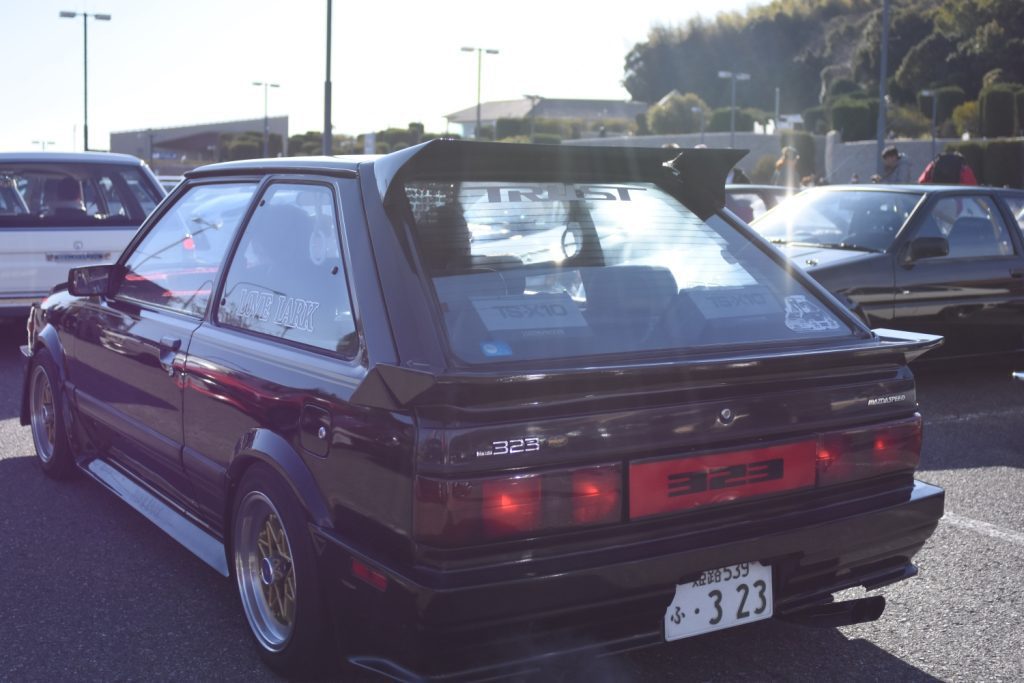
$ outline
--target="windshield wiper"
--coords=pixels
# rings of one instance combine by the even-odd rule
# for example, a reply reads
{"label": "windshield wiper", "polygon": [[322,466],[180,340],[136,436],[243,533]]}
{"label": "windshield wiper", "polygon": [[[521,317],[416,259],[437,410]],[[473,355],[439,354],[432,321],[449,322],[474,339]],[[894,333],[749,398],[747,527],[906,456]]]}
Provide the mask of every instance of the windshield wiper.
{"label": "windshield wiper", "polygon": [[795,240],[791,242],[781,238],[771,238],[769,242],[779,245],[787,245],[813,247],[870,252],[879,253],[883,250],[847,242],[830,243],[812,242]]}
{"label": "windshield wiper", "polygon": [[830,248],[846,250],[862,251],[878,253],[882,251],[881,249],[845,242],[840,242],[838,243],[819,243],[815,245],[824,248]]}

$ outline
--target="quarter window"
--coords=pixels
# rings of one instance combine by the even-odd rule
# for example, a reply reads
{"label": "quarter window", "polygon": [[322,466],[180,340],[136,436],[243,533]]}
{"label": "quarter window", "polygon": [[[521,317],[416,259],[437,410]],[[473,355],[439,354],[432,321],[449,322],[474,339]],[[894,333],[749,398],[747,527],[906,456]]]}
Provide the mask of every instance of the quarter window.
{"label": "quarter window", "polygon": [[192,188],[165,214],[136,247],[125,262],[125,273],[118,291],[120,296],[130,298],[200,316],[204,315],[223,260],[255,190],[255,183],[199,186]]}
{"label": "quarter window", "polygon": [[1008,205],[1020,229],[1024,230],[1024,198],[1016,197],[1011,197],[1006,199]]}
{"label": "quarter window", "polygon": [[270,187],[247,225],[229,269],[217,318],[222,324],[273,337],[292,341],[351,357],[357,349],[357,337],[341,254],[337,219],[332,191],[324,186],[280,183]]}
{"label": "quarter window", "polygon": [[1014,251],[1006,226],[996,206],[989,197],[977,196],[962,196],[939,199],[931,210],[917,236],[944,236],[949,242],[949,255],[945,258],[965,258],[1012,255]]}

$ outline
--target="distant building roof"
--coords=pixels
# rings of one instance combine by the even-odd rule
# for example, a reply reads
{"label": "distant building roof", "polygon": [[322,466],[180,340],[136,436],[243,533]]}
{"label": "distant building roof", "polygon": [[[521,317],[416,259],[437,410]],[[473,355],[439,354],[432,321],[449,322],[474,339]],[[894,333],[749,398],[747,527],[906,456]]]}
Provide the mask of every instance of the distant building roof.
{"label": "distant building roof", "polygon": [[[613,100],[583,99],[525,98],[524,99],[486,102],[480,104],[480,120],[485,121],[495,121],[502,118],[522,118],[583,119],[593,120],[600,119],[632,119],[638,114],[646,111],[647,105],[643,103]],[[448,115],[444,117],[452,123],[465,124],[476,124],[478,107],[474,106]]]}
{"label": "distant building roof", "polygon": [[[484,102],[480,106],[480,120],[493,121],[502,118],[524,118],[529,114],[533,104],[528,98],[519,100],[512,100]],[[468,124],[475,124],[477,117],[477,107],[475,106],[450,114],[444,117],[453,123]]]}

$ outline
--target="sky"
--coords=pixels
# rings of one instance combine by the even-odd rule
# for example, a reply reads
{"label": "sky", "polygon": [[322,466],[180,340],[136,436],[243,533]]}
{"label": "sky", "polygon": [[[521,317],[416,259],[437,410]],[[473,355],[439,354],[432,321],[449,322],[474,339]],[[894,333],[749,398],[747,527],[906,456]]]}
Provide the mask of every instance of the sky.
{"label": "sky", "polygon": [[[0,0],[0,41],[5,56],[0,74],[0,151],[47,149],[65,151],[82,149],[83,95],[83,19],[59,18],[60,11],[111,14],[111,21],[88,19],[89,141],[92,149],[109,148],[109,133],[263,117],[264,89],[253,84],[254,80],[280,84],[268,92],[268,115],[289,117],[289,134],[323,130],[327,0]],[[431,133],[447,130],[444,116],[477,104],[477,56],[461,47],[496,49],[499,53],[482,56],[481,100],[519,99],[528,94],[551,98],[630,99],[622,83],[625,54],[656,25],[673,26],[726,11],[744,11],[769,0],[635,0],[611,4],[570,0],[518,0],[502,3],[456,0],[435,4],[398,0],[333,2],[332,41],[332,120],[335,133],[352,135],[421,121]]]}

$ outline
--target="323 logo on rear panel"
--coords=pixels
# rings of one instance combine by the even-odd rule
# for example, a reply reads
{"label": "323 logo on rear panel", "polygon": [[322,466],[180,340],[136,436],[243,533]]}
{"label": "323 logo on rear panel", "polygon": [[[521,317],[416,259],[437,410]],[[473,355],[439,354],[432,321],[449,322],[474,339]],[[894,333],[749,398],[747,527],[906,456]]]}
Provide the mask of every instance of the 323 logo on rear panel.
{"label": "323 logo on rear panel", "polygon": [[672,497],[698,493],[713,490],[737,487],[773,480],[782,479],[784,475],[784,461],[780,458],[745,464],[740,464],[668,475],[668,495]]}
{"label": "323 logo on rear panel", "polygon": [[480,457],[507,455],[535,452],[540,451],[541,441],[540,437],[525,437],[514,439],[493,441],[490,445],[490,449],[481,450],[477,450],[476,455]]}

